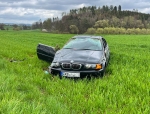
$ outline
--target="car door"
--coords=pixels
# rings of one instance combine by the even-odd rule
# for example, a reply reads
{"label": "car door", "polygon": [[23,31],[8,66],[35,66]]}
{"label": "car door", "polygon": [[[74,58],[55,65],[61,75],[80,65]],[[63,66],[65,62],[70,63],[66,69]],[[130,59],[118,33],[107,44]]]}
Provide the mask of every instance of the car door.
{"label": "car door", "polygon": [[103,37],[102,40],[104,48],[104,52],[106,59],[106,63],[108,63],[109,57],[109,48],[107,43],[105,39]]}
{"label": "car door", "polygon": [[39,59],[49,62],[52,62],[54,58],[56,52],[54,48],[54,47],[49,46],[42,44],[38,44],[37,49],[37,55]]}

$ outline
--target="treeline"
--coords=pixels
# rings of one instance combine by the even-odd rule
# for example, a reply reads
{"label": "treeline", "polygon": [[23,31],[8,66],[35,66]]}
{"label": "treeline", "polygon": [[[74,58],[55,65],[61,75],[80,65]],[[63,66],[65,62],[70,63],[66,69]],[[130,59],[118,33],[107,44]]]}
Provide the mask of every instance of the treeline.
{"label": "treeline", "polygon": [[31,30],[31,26],[23,25],[19,25],[15,24],[10,26],[14,27],[13,28],[13,30],[19,31],[20,30]]}
{"label": "treeline", "polygon": [[96,29],[99,28],[111,27],[120,28],[126,28],[124,29],[133,28],[137,28],[141,29],[145,28],[146,29],[150,28],[150,14],[147,14],[138,12],[138,10],[134,9],[132,10],[134,11],[126,11],[128,10],[122,11],[121,6],[120,4],[117,8],[117,6],[110,5],[110,6],[105,5],[101,7],[92,6],[75,9],[71,9],[69,13],[64,12],[62,13],[62,17],[60,20],[58,17],[54,18],[49,18],[45,20],[42,22],[41,20],[32,24],[32,28],[36,29],[38,28],[42,29],[46,29],[50,32],[69,33],[84,33],[88,30],[87,29],[92,27]]}
{"label": "treeline", "polygon": [[32,29],[31,26],[27,25],[22,25],[24,24],[19,25],[15,24],[11,25],[0,23],[0,30],[11,30],[9,29],[13,30],[12,29],[17,31],[22,30],[31,30]]}

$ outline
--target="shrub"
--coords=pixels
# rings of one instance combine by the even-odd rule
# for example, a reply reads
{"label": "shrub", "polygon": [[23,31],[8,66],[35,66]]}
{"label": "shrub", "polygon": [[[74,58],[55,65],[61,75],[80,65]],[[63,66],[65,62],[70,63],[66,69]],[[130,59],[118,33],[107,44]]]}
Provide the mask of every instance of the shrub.
{"label": "shrub", "polygon": [[133,29],[129,28],[125,31],[128,31],[125,33],[130,34],[135,34],[134,29],[132,28]]}
{"label": "shrub", "polygon": [[147,34],[147,30],[144,28],[141,29],[141,34]]}
{"label": "shrub", "polygon": [[110,27],[106,27],[104,28],[98,28],[97,30],[93,28],[89,28],[87,31],[88,34],[96,34],[94,33],[99,34],[150,34],[150,29],[148,29],[142,28],[144,29],[136,28],[128,28],[127,30],[124,28],[118,28]]}
{"label": "shrub", "polygon": [[13,30],[18,31],[22,30],[21,29],[20,27],[14,27]]}
{"label": "shrub", "polygon": [[140,34],[141,29],[137,28],[134,30],[135,34]]}
{"label": "shrub", "polygon": [[74,34],[78,34],[79,30],[77,26],[75,25],[70,25],[69,29],[70,27],[70,33]]}
{"label": "shrub", "polygon": [[89,34],[95,34],[96,33],[96,29],[94,28],[89,28],[86,33]]}
{"label": "shrub", "polygon": [[96,31],[97,34],[103,34],[104,33],[104,29],[102,28],[98,28]]}
{"label": "shrub", "polygon": [[150,34],[150,29],[147,29],[147,34]]}
{"label": "shrub", "polygon": [[124,28],[119,28],[119,34],[126,34],[126,29]]}
{"label": "shrub", "polygon": [[51,33],[59,34],[60,33],[59,30],[55,30],[51,31]]}

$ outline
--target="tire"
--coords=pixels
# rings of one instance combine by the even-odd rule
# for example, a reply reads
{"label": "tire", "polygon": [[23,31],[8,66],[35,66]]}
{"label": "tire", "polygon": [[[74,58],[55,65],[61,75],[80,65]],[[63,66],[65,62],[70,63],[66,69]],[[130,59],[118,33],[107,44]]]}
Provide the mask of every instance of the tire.
{"label": "tire", "polygon": [[105,63],[104,70],[100,73],[100,77],[104,77],[105,75],[106,64]]}
{"label": "tire", "polygon": [[102,71],[100,77],[104,77],[105,75],[105,71],[106,70]]}
{"label": "tire", "polygon": [[62,79],[62,76],[59,75],[59,78]]}

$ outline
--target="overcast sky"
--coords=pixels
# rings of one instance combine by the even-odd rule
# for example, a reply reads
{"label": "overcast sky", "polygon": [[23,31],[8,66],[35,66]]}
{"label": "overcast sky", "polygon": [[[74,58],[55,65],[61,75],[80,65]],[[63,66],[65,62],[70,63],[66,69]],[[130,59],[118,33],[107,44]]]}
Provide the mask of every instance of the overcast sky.
{"label": "overcast sky", "polygon": [[108,0],[0,0],[0,23],[23,23],[27,24],[27,23],[31,24],[41,19],[43,21],[48,18],[58,17],[61,18],[62,12],[69,12],[70,9],[75,9],[86,6],[92,6],[103,7],[101,6],[106,5],[110,6],[111,5],[116,6],[121,5],[123,11],[124,10],[131,10],[136,9],[139,11],[137,12],[148,13],[150,14],[150,0]]}

